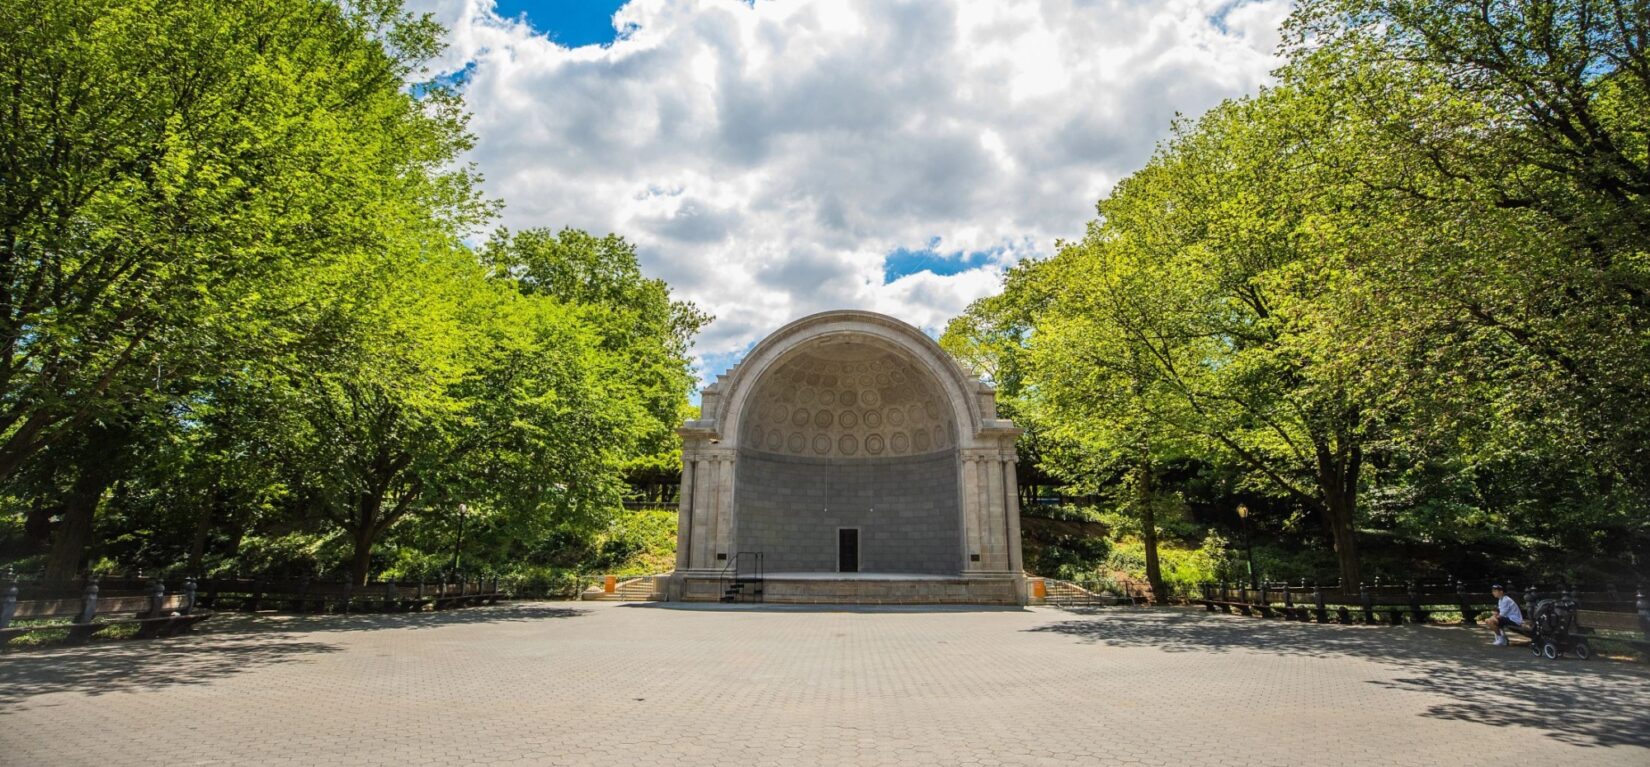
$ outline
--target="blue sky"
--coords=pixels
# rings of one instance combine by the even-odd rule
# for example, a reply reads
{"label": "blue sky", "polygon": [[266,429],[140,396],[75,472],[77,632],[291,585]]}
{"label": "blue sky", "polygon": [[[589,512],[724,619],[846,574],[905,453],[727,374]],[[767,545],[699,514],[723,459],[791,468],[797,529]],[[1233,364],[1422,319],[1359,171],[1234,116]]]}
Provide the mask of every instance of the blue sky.
{"label": "blue sky", "polygon": [[887,254],[883,263],[883,278],[885,283],[891,283],[904,276],[925,272],[940,276],[948,276],[987,266],[992,260],[993,255],[1000,255],[1001,249],[990,251],[963,252],[959,251],[947,253],[940,250],[942,242],[940,238],[932,237],[925,247],[919,249],[897,248]]}
{"label": "blue sky", "polygon": [[715,317],[693,346],[696,370],[706,383],[741,358],[760,339],[791,320],[820,311],[849,308],[883,312],[935,335],[972,301],[1000,290],[1003,270],[1022,260],[1050,256],[1058,241],[1080,239],[1100,197],[1148,160],[1176,114],[1194,117],[1223,100],[1257,92],[1277,65],[1278,30],[1292,0],[1040,0],[1036,2],[949,0],[405,0],[451,29],[448,49],[433,66],[463,91],[476,144],[467,157],[485,177],[484,191],[505,204],[498,226],[568,228],[621,235],[636,246],[642,269]]}
{"label": "blue sky", "polygon": [[614,40],[616,32],[611,22],[612,15],[624,4],[624,0],[496,0],[496,11],[500,17],[513,18],[524,16],[534,28],[564,46],[573,47],[594,44],[607,44]]}

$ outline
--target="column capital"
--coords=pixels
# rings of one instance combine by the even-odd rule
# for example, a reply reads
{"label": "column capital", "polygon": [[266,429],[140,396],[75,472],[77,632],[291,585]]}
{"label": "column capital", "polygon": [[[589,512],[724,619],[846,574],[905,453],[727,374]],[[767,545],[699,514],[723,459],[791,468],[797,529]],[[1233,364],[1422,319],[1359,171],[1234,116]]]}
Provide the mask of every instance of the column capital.
{"label": "column capital", "polygon": [[738,452],[735,448],[713,447],[705,447],[693,451],[693,457],[699,460],[715,462],[731,463],[735,461]]}
{"label": "column capital", "polygon": [[720,441],[720,434],[709,426],[709,422],[701,421],[688,421],[676,430],[682,439],[682,443],[684,454],[714,448]]}
{"label": "column capital", "polygon": [[1012,448],[1005,449],[998,446],[966,448],[959,451],[964,462],[994,462],[1006,460],[1015,460],[1015,453]]}

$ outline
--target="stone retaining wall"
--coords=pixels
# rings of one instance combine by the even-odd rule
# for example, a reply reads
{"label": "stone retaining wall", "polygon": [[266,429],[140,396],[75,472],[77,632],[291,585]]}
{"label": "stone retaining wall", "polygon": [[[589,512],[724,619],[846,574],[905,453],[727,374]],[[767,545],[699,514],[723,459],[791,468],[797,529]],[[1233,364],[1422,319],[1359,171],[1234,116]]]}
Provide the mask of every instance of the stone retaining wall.
{"label": "stone retaining wall", "polygon": [[[765,603],[794,604],[1018,604],[1015,579],[1005,577],[907,580],[849,580],[768,578],[763,582]],[[718,579],[689,577],[683,581],[682,601],[715,601],[720,598],[722,585]]]}

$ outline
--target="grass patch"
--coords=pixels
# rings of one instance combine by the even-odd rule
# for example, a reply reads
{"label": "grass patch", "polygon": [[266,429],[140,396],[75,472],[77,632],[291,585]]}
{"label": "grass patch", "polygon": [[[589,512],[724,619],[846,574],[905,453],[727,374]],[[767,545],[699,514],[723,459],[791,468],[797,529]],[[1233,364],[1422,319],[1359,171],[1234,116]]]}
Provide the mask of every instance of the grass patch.
{"label": "grass patch", "polygon": [[[16,621],[11,625],[16,628],[32,628],[30,632],[13,638],[5,647],[9,650],[23,648],[34,649],[68,645],[70,634],[70,622],[66,619]],[[130,640],[136,636],[141,627],[136,623],[123,623],[105,627],[91,638],[89,642],[96,643]]]}
{"label": "grass patch", "polygon": [[606,534],[603,549],[607,559],[612,563],[603,573],[621,577],[650,575],[674,569],[676,544],[677,510],[624,510]]}

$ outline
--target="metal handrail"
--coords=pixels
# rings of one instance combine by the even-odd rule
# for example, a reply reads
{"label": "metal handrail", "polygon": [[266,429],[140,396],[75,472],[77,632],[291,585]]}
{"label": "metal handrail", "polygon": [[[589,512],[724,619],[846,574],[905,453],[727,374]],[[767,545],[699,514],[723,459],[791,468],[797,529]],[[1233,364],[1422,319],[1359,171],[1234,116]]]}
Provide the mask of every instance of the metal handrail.
{"label": "metal handrail", "polygon": [[[729,582],[737,583],[753,581],[760,584],[765,576],[763,552],[735,552],[719,573],[718,584],[723,593],[727,594]],[[741,563],[745,561],[748,556],[754,564],[753,576],[746,578],[742,573]]]}
{"label": "metal handrail", "polygon": [[1054,595],[1054,589],[1049,589],[1049,594],[1044,600],[1050,604],[1073,604],[1090,606],[1119,604],[1136,601],[1131,587],[1136,585],[1131,582],[1112,579],[1066,579],[1041,576],[1045,584],[1058,584],[1078,590],[1083,595],[1072,597]]}

